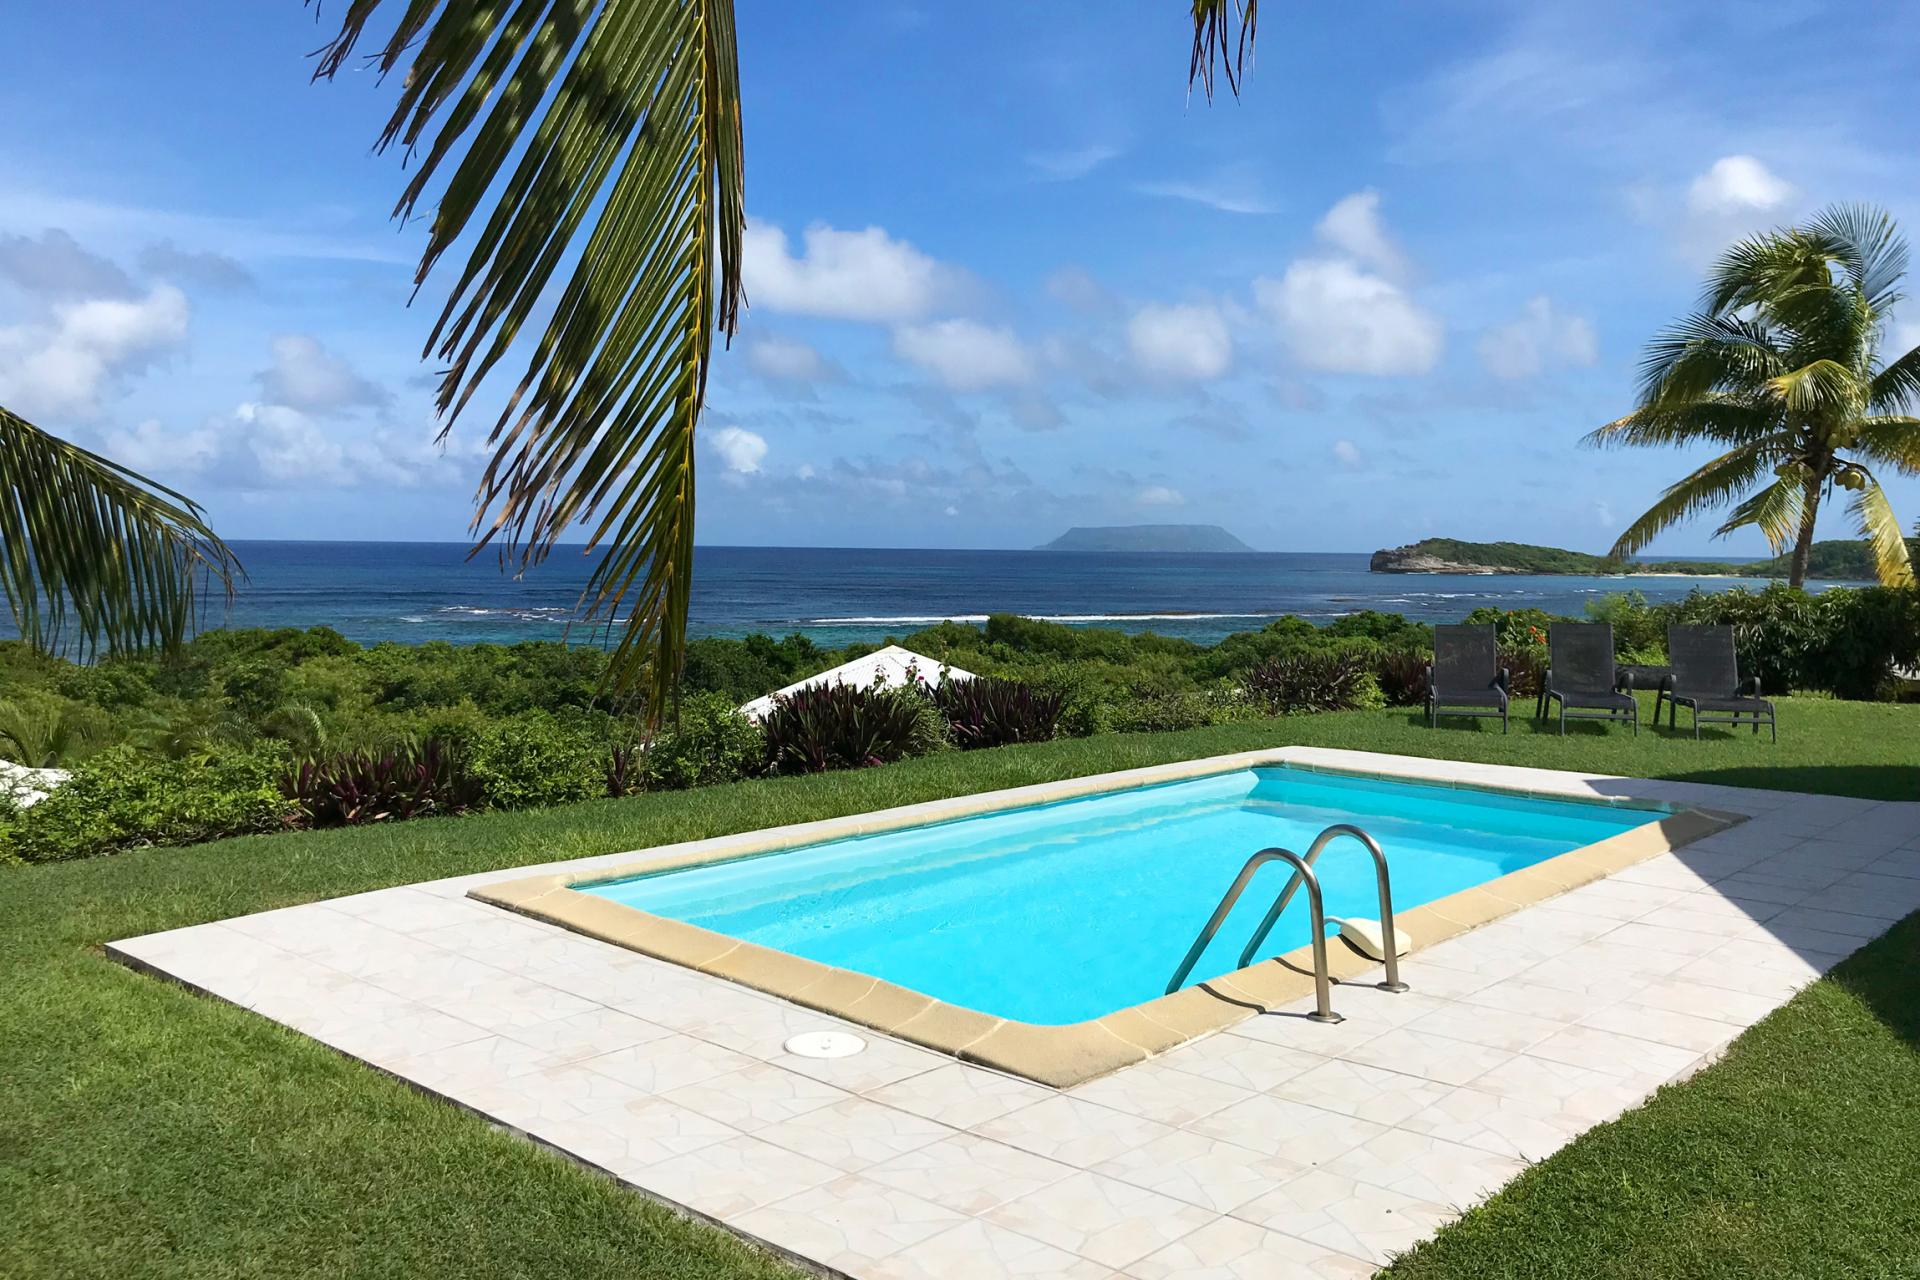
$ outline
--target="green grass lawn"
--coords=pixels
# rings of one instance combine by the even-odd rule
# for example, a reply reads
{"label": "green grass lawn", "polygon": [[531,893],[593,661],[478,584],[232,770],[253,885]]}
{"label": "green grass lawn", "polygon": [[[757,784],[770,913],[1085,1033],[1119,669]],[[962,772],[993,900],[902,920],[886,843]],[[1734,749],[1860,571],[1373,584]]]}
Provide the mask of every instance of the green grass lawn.
{"label": "green grass lawn", "polygon": [[[1409,712],[1350,713],[1150,736],[1114,736],[924,759],[864,772],[747,783],[534,812],[234,840],[0,873],[0,1276],[43,1276],[756,1277],[791,1274],[716,1231],[682,1222],[603,1180],[257,1017],[117,966],[97,949],[108,940],[419,879],[627,849],[1063,777],[1257,747],[1298,743],[1891,798],[1920,799],[1920,708],[1794,700],[1783,704],[1781,744],[1718,732],[1701,741],[1585,726],[1566,737],[1468,722],[1430,732]],[[1913,921],[1744,1037],[1728,1061],[1571,1146],[1400,1266],[1406,1277],[1893,1274],[1920,1254],[1912,1188],[1920,1183],[1917,926]]]}

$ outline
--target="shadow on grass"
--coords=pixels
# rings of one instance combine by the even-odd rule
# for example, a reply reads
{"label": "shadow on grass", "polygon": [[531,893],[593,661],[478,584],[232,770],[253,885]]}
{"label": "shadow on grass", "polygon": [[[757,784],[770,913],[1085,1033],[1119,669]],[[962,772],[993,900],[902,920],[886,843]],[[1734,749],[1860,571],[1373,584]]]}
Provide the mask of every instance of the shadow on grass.
{"label": "shadow on grass", "polygon": [[1920,801],[1920,767],[1897,765],[1864,764],[1856,765],[1780,765],[1758,764],[1663,771],[1660,777],[1665,780],[1742,787],[1752,789],[1795,791],[1880,801]]}
{"label": "shadow on grass", "polygon": [[1920,911],[1894,923],[1886,933],[1849,957],[1826,975],[1828,979],[1862,1002],[1882,1024],[1915,1050],[1920,1052]]}
{"label": "shadow on grass", "polygon": [[[1395,708],[1406,712],[1403,721],[1408,727],[1437,734],[1447,732],[1474,735],[1507,736],[1534,735],[1558,738],[1563,737],[1557,717],[1536,719],[1529,708],[1524,710],[1516,703],[1511,719],[1511,731],[1504,734],[1498,719],[1442,716],[1437,724],[1430,724],[1424,709]],[[1712,725],[1703,725],[1697,740],[1690,724],[1670,727],[1664,717],[1657,723],[1649,717],[1640,722],[1640,736],[1687,741],[1728,741],[1736,737],[1736,731]],[[1630,738],[1635,736],[1631,725],[1583,719],[1568,719],[1565,728],[1565,738],[1606,738],[1615,734]],[[1737,732],[1738,736],[1752,736],[1752,730],[1743,726]]]}

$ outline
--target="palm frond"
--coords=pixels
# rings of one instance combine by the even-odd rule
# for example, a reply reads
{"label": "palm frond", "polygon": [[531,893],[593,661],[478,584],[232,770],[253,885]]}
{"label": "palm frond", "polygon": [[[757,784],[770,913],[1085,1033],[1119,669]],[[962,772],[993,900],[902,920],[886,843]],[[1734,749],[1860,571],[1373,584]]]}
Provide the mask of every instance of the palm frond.
{"label": "palm frond", "polygon": [[1861,419],[1856,425],[1850,447],[1853,452],[1872,461],[1887,465],[1905,474],[1920,475],[1920,417],[1884,415]]}
{"label": "palm frond", "polygon": [[1661,407],[1642,408],[1593,430],[1581,439],[1589,447],[1640,447],[1683,446],[1707,442],[1730,446],[1745,445],[1777,434],[1783,425],[1778,405],[1729,396],[1711,395],[1693,402]]}
{"label": "palm frond", "polygon": [[194,621],[207,591],[215,582],[230,599],[236,577],[245,577],[237,558],[204,521],[202,509],[187,498],[105,458],[55,437],[0,407],[0,584],[21,637],[36,648],[88,658],[178,644]]}
{"label": "palm frond", "polygon": [[1900,411],[1920,407],[1920,345],[1885,366],[1874,376],[1870,385],[1871,405],[1878,409]]}
{"label": "palm frond", "polygon": [[1879,578],[1884,586],[1909,586],[1914,583],[1914,573],[1901,527],[1879,482],[1869,473],[1865,473],[1865,486],[1855,492],[1848,506],[1861,534],[1872,546]]}
{"label": "palm frond", "polygon": [[1724,537],[1743,527],[1756,527],[1760,529],[1775,554],[1780,554],[1793,542],[1800,531],[1805,509],[1805,486],[1797,475],[1782,477],[1737,505],[1725,521],[1715,532],[1715,538]]}
{"label": "palm frond", "polygon": [[1232,93],[1238,96],[1248,57],[1254,46],[1258,0],[1193,0],[1194,38],[1190,60],[1189,90],[1198,82],[1209,101],[1214,97],[1216,64]]}
{"label": "palm frond", "polygon": [[[704,402],[715,330],[732,335],[739,306],[744,210],[740,101],[732,0],[388,0],[398,24],[373,59],[384,74],[409,59],[401,95],[378,146],[400,144],[420,161],[395,210],[406,218],[443,176],[417,282],[463,237],[472,237],[467,261],[428,339],[426,352],[448,362],[437,397],[447,431],[536,314],[550,313],[488,438],[495,451],[480,490],[476,550],[498,539],[502,557],[523,569],[542,561],[570,527],[587,528],[589,552],[606,543],[581,600],[588,618],[611,620],[627,605],[625,628],[609,668],[623,691],[645,675],[654,714],[664,709],[681,667],[692,557],[695,427]],[[332,76],[347,59],[384,0],[352,0],[339,34],[321,53],[315,76]],[[574,262],[562,286],[555,277],[569,258]]]}
{"label": "palm frond", "polygon": [[1891,216],[1884,210],[1868,204],[1837,204],[1819,211],[1806,227],[1825,252],[1842,267],[1854,292],[1860,295],[1875,313],[1885,313],[1900,300],[1899,286],[1908,266],[1909,248]]}
{"label": "palm frond", "polygon": [[1804,235],[1793,229],[1774,229],[1739,239],[1721,254],[1710,270],[1701,299],[1701,309],[1710,315],[1727,316],[1750,308],[1767,306],[1785,295],[1810,287],[1827,288],[1832,283],[1827,256]]}
{"label": "palm frond", "polygon": [[1819,359],[1770,379],[1768,389],[1791,413],[1813,415],[1831,409],[1842,408],[1862,397],[1862,389],[1858,385],[1850,368],[1832,359]]}
{"label": "palm frond", "polygon": [[1760,322],[1742,317],[1701,313],[1689,316],[1660,332],[1647,347],[1640,367],[1640,400],[1643,405],[1687,403],[1716,392],[1756,390],[1787,368],[1779,335]]}
{"label": "palm frond", "polygon": [[1629,557],[1644,548],[1657,534],[1709,508],[1721,506],[1747,492],[1768,472],[1772,459],[1760,448],[1742,447],[1716,457],[1664,491],[1660,499],[1636,520],[1617,539],[1610,554],[1619,558]]}

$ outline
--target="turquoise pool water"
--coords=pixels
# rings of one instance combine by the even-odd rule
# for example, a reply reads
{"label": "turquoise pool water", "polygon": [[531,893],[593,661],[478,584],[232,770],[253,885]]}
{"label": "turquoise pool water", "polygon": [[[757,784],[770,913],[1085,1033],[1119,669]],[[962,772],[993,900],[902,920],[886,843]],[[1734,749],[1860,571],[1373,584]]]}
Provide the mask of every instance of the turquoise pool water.
{"label": "turquoise pool water", "polygon": [[[835,840],[721,864],[584,886],[586,892],[742,939],[889,981],[968,1008],[1036,1024],[1080,1022],[1157,997],[1246,858],[1275,844],[1303,854],[1319,831],[1335,822],[1354,822],[1376,837],[1389,858],[1396,911],[1407,909],[1657,819],[1647,811],[1269,767],[1068,800],[873,835]],[[1371,858],[1353,841],[1336,841],[1317,863],[1328,916],[1378,916]],[[1289,872],[1275,863],[1261,871],[1192,973],[1197,982],[1229,971]],[[1259,954],[1264,959],[1309,940],[1305,893],[1297,896]]]}

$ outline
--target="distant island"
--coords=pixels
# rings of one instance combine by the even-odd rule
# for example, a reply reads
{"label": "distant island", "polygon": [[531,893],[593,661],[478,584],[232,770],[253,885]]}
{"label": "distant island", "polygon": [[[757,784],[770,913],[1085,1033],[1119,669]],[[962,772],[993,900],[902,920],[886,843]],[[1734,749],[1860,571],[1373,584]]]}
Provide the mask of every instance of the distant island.
{"label": "distant island", "polygon": [[[1790,556],[1781,556],[1757,562],[1735,563],[1716,561],[1631,561],[1551,547],[1505,542],[1480,543],[1444,538],[1429,538],[1401,547],[1375,551],[1368,566],[1372,572],[1401,573],[1569,575],[1670,574],[1784,579],[1788,573]],[[1872,551],[1865,542],[1846,540],[1815,542],[1810,549],[1808,576],[1815,579],[1872,581],[1877,578]],[[1909,548],[1920,559],[1920,539],[1909,539]]]}
{"label": "distant island", "polygon": [[1219,553],[1248,552],[1255,550],[1219,526],[1157,524],[1107,527],[1073,527],[1055,540],[1034,549],[1044,551],[1097,552]]}

